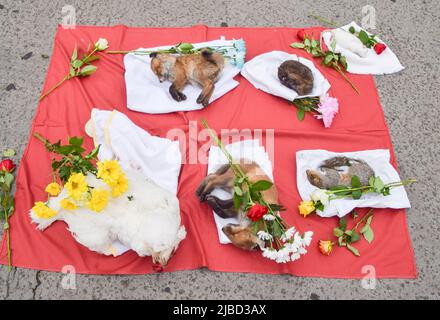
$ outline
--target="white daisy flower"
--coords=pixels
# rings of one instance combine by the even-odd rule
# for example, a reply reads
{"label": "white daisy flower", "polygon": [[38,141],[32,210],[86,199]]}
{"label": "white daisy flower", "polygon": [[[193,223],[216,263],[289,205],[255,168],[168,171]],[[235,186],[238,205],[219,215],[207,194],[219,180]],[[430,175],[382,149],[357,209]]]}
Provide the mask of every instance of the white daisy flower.
{"label": "white daisy flower", "polygon": [[268,241],[273,239],[273,236],[270,234],[262,230],[260,231],[258,231],[257,234],[258,238],[265,241]]}
{"label": "white daisy flower", "polygon": [[305,232],[303,236],[303,241],[301,242],[303,242],[305,246],[309,246],[312,240],[313,234],[313,232],[312,231],[309,231]]}
{"label": "white daisy flower", "polygon": [[291,239],[294,235],[296,231],[295,227],[290,227],[292,228],[287,229],[283,234],[280,239],[285,242]]}
{"label": "white daisy flower", "polygon": [[271,214],[267,214],[263,216],[263,219],[266,221],[271,221],[275,220],[275,216]]}

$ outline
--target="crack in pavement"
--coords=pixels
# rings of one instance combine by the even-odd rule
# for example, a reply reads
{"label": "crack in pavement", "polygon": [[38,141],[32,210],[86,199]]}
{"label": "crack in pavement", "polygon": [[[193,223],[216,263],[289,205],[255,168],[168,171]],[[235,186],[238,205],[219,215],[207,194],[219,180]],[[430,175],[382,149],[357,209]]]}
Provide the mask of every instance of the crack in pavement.
{"label": "crack in pavement", "polygon": [[35,287],[32,288],[32,294],[33,292],[32,299],[33,300],[35,300],[36,296],[36,292],[39,287],[40,286],[42,282],[41,283],[40,276],[41,270],[37,270],[39,271],[36,271],[36,282],[37,282]]}

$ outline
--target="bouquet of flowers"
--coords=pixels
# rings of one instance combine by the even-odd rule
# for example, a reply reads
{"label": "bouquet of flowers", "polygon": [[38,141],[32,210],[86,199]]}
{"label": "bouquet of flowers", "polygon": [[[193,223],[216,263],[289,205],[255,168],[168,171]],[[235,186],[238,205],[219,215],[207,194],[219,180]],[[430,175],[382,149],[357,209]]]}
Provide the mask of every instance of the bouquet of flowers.
{"label": "bouquet of flowers", "polygon": [[205,120],[201,120],[203,125],[208,130],[212,138],[223,152],[229,163],[229,164],[235,175],[234,188],[234,205],[237,209],[241,209],[244,214],[244,218],[251,220],[251,229],[254,234],[265,243],[265,247],[261,248],[263,256],[278,263],[285,263],[299,259],[301,255],[307,253],[306,247],[310,245],[314,233],[310,231],[300,234],[294,227],[287,224],[278,213],[285,209],[277,204],[267,203],[262,196],[261,191],[271,189],[273,182],[262,180],[252,183],[239,165],[233,159],[222,143],[209,127]]}
{"label": "bouquet of flowers", "polygon": [[[46,186],[45,190],[48,194],[48,199],[44,202],[42,201],[36,202],[32,209],[39,218],[46,219],[52,219],[58,212],[50,207],[50,197],[56,197],[65,189],[66,197],[60,201],[61,208],[70,211],[74,210],[81,206],[86,207],[93,211],[98,212],[102,211],[107,205],[111,196],[115,198],[125,193],[128,189],[128,180],[121,168],[116,160],[109,160],[98,162],[94,165],[99,150],[99,146],[86,155],[82,154],[86,151],[82,148],[83,138],[73,137],[69,139],[69,144],[63,146],[59,140],[57,143],[51,143],[37,133],[33,135],[44,143],[46,148],[50,152],[58,156],[52,160],[52,171],[53,181]],[[87,176],[90,174],[103,181],[107,187],[105,188],[94,188],[87,184]]]}
{"label": "bouquet of flowers", "polygon": [[361,198],[363,194],[370,193],[382,194],[384,196],[389,195],[392,188],[409,185],[417,181],[414,179],[409,179],[402,181],[394,182],[385,184],[379,176],[370,177],[368,186],[362,186],[359,177],[353,175],[350,187],[344,186],[336,186],[330,189],[331,190],[318,189],[311,194],[311,199],[308,201],[302,201],[298,207],[300,214],[305,217],[317,210],[322,211],[329,204],[331,200],[349,197],[356,200]]}
{"label": "bouquet of flowers", "polygon": [[291,103],[297,108],[297,117],[299,121],[303,120],[307,112],[313,113],[316,118],[323,120],[325,128],[329,128],[331,125],[335,116],[339,110],[339,104],[337,98],[331,97],[327,94],[325,94],[320,97],[309,97],[297,99]]}
{"label": "bouquet of flowers", "polygon": [[231,45],[221,46],[213,46],[200,48],[196,48],[192,43],[188,43],[182,42],[175,45],[168,49],[156,50],[134,50],[130,51],[118,50],[107,51],[108,54],[126,54],[131,53],[137,55],[148,55],[152,53],[165,53],[185,55],[186,54],[199,54],[202,50],[207,49],[212,52],[216,52],[220,53],[233,65],[240,69],[243,67],[245,61],[246,49],[245,42],[242,38],[238,40],[233,40]]}

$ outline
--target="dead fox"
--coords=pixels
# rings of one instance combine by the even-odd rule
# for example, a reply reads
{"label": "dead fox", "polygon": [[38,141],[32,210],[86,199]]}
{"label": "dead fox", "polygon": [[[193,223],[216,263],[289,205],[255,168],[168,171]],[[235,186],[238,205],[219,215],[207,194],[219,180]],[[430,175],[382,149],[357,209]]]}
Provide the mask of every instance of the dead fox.
{"label": "dead fox", "polygon": [[[306,172],[309,182],[313,185],[321,189],[330,189],[336,186],[351,186],[351,181],[353,176],[359,177],[360,181],[363,186],[368,185],[370,177],[375,176],[374,170],[363,160],[349,158],[342,156],[338,156],[325,160],[319,167],[319,171],[307,170]],[[348,167],[348,170],[344,171],[342,167]]]}
{"label": "dead fox", "polygon": [[[232,193],[234,185],[235,174],[228,164],[221,167],[215,172],[207,176],[201,183],[196,191],[196,194],[201,202],[207,201],[207,202],[217,215],[223,218],[229,218],[238,217],[241,224],[228,224],[222,229],[225,234],[234,245],[242,249],[251,250],[259,246],[263,246],[263,241],[251,232],[249,219],[245,219],[245,213],[241,210],[236,210],[234,207],[233,199],[223,200],[215,196],[210,194],[215,188],[220,188]],[[260,180],[270,180],[257,163],[244,159],[240,159],[240,166],[245,174],[248,176],[250,182],[254,183]],[[260,192],[267,203],[278,204],[278,193],[274,184],[270,189]]]}
{"label": "dead fox", "polygon": [[197,84],[202,87],[202,91],[197,99],[197,103],[201,104],[205,107],[207,106],[214,90],[214,84],[218,79],[221,72],[224,66],[224,58],[222,54],[204,49],[198,54],[190,54],[179,56],[169,54],[151,53],[151,69],[157,76],[160,82],[167,80],[172,82],[169,91],[174,100],[179,102],[187,99],[186,95],[181,92],[188,82]]}

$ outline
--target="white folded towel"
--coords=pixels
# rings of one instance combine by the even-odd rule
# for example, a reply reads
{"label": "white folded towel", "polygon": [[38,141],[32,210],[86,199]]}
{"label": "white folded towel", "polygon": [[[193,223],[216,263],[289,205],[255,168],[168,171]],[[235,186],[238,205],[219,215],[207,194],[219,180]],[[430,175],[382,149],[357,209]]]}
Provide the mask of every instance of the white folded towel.
{"label": "white folded towel", "polygon": [[[196,100],[201,91],[200,87],[187,84],[182,92],[188,97],[185,101],[178,102],[173,99],[169,93],[170,81],[165,81],[160,83],[157,77],[152,71],[150,66],[151,58],[147,55],[138,55],[131,53],[125,56],[124,60],[125,70],[125,77],[127,97],[127,105],[128,109],[135,111],[154,114],[168,113],[172,112],[198,110],[203,108],[202,104],[197,104]],[[233,79],[241,70],[227,62],[218,80],[215,84],[215,88],[212,96],[210,102],[214,101],[236,87],[239,83]],[[207,42],[193,44],[195,48],[226,46],[231,46],[234,40],[215,40]],[[136,51],[149,50],[159,50],[168,49],[173,46],[162,46],[153,48],[140,48]]]}
{"label": "white folded towel", "polygon": [[[259,140],[245,140],[226,145],[226,148],[233,158],[237,160],[241,158],[247,159],[258,164],[271,180],[273,181],[272,165],[268,155],[265,151],[264,147],[260,145]],[[215,146],[211,146],[209,153],[208,168],[208,174],[213,173],[223,165],[229,163],[219,147]],[[225,244],[231,243],[222,230],[223,227],[230,223],[234,224],[238,224],[239,220],[235,218],[223,219],[213,212],[220,243]],[[229,199],[233,196],[224,190],[216,189],[211,193],[221,199]]]}
{"label": "white folded towel", "polygon": [[[315,67],[313,62],[307,59],[295,55],[280,51],[272,51],[258,56],[247,62],[242,69],[241,74],[258,89],[279,97],[292,101],[295,99],[306,97],[320,96],[326,93],[330,88],[330,84],[324,77],[319,70]],[[278,68],[285,60],[293,60],[298,61],[308,67],[312,72],[314,79],[313,91],[309,95],[299,96],[297,92],[281,84],[281,83],[278,77]]]}
{"label": "white folded towel", "polygon": [[[317,170],[322,161],[335,156],[344,156],[356,159],[364,160],[374,171],[376,176],[380,177],[384,183],[396,182],[400,180],[399,174],[390,163],[390,155],[389,150],[382,149],[376,150],[369,150],[354,152],[336,153],[324,150],[305,150],[296,152],[297,174],[297,185],[300,196],[305,201],[310,200],[310,196],[317,188],[310,183],[307,179],[306,170],[310,169]],[[410,203],[404,187],[392,188],[389,196],[385,196],[372,193],[362,195],[361,199],[355,200],[351,198],[331,200],[329,205],[325,207],[323,212],[318,211],[317,214],[322,217],[328,217],[337,216],[342,217],[349,213],[356,207],[385,208],[391,208],[395,209],[404,208],[410,208]]]}
{"label": "white folded towel", "polygon": [[[358,43],[353,43],[348,36],[346,37],[341,36],[342,31],[351,35],[348,29],[353,26],[357,33],[358,32],[363,29],[354,22],[351,23],[340,28],[336,34],[336,43],[335,52],[341,54],[346,57],[347,65],[348,65],[347,72],[355,74],[372,74],[376,75],[387,74],[398,72],[404,69],[397,57],[392,51],[389,46],[379,55],[375,52],[373,48],[367,49],[358,39]],[[331,48],[332,41],[335,35],[334,29],[332,30],[326,30],[321,33],[321,36],[328,48]],[[358,50],[359,44],[364,47],[368,51]],[[384,42],[377,37],[378,41],[383,43]]]}
{"label": "white folded towel", "polygon": [[[100,145],[98,157],[100,160],[111,159],[117,159],[123,170],[135,169],[136,170],[140,169],[145,176],[149,178],[155,183],[166,190],[177,195],[178,179],[181,167],[181,155],[178,141],[171,141],[171,140],[150,135],[148,132],[137,126],[125,115],[117,111],[108,111],[93,109],[91,113],[91,119],[86,125],[86,133],[94,139],[95,146]],[[129,250],[119,242],[114,242],[113,247],[117,256]]]}

